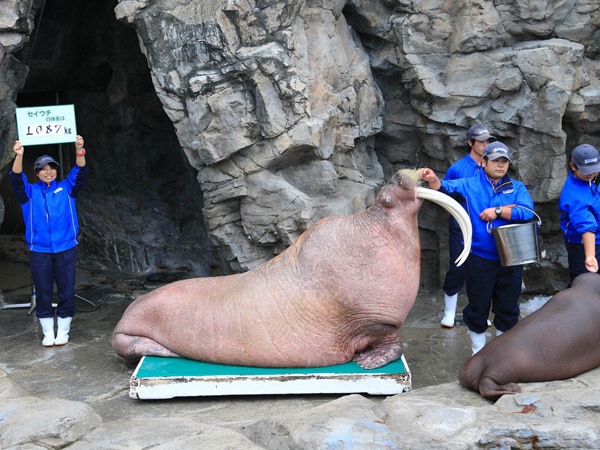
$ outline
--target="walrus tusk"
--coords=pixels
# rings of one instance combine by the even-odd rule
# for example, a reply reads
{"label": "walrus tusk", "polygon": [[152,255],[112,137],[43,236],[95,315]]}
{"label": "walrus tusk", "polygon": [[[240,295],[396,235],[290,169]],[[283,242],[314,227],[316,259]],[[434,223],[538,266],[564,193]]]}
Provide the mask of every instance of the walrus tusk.
{"label": "walrus tusk", "polygon": [[456,219],[463,235],[464,242],[464,246],[463,250],[454,263],[458,266],[462,265],[466,260],[470,252],[472,237],[472,225],[469,217],[464,209],[459,203],[449,196],[429,188],[417,187],[416,189],[418,198],[428,200],[441,206]]}

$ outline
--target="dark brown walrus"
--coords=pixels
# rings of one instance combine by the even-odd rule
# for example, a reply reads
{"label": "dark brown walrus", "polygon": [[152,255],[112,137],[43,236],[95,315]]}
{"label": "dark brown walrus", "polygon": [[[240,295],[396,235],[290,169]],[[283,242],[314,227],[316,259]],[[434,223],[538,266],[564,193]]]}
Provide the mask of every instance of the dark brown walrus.
{"label": "dark brown walrus", "polygon": [[587,273],[577,277],[574,281],[572,287],[558,293],[539,309],[528,316],[511,329],[493,340],[466,362],[459,372],[459,381],[461,385],[479,392],[483,397],[494,400],[502,395],[522,392],[518,382],[535,382],[568,379],[600,366],[600,273]]}
{"label": "dark brown walrus", "polygon": [[411,177],[398,171],[380,191],[373,205],[365,211],[352,215],[322,219],[300,236],[296,242],[280,255],[248,272],[229,276],[183,280],[166,285],[140,297],[127,308],[113,333],[112,347],[125,360],[138,360],[142,355],[179,356],[212,363],[269,367],[312,367],[345,363],[353,359],[364,368],[376,368],[399,358],[402,352],[398,331],[416,300],[420,276],[420,246],[416,215],[425,197],[440,204],[456,217],[465,235],[465,248],[461,260],[468,255],[471,240],[471,224],[463,208],[448,196],[416,186]]}

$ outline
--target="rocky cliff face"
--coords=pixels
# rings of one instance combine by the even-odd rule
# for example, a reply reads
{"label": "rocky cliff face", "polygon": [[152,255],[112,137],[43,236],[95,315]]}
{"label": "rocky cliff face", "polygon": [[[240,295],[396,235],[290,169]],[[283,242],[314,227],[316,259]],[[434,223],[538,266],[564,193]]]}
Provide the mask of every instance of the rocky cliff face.
{"label": "rocky cliff face", "polygon": [[[466,153],[465,131],[474,123],[483,123],[515,152],[513,175],[527,184],[543,222],[541,229],[545,261],[525,271],[529,291],[550,291],[563,286],[566,264],[558,222],[557,198],[565,178],[569,150],[583,141],[600,147],[598,124],[600,98],[599,31],[600,5],[591,1],[510,2],[346,1],[301,0],[281,1],[163,1],[121,0],[113,10],[119,24],[97,19],[104,41],[119,48],[118,40],[110,38],[134,30],[150,70],[153,99],[157,97],[171,129],[153,130],[156,136],[177,136],[158,154],[178,159],[176,179],[188,189],[180,198],[178,189],[171,193],[187,206],[169,206],[163,220],[178,244],[204,238],[194,225],[183,229],[178,214],[188,213],[188,224],[206,223],[208,240],[221,252],[227,268],[244,271],[274,256],[295,240],[302,231],[324,215],[353,213],[367,207],[379,185],[401,167],[430,166],[442,175],[448,166]],[[17,56],[34,32],[36,16],[42,5],[23,1],[4,2],[0,39],[4,90],[0,93],[2,161],[10,161],[9,141],[14,137],[14,123],[9,119],[15,96],[25,83],[27,70]],[[447,264],[445,213],[432,206],[425,206],[420,217],[423,258],[422,286],[438,288]],[[119,131],[126,119],[134,129],[141,119],[121,113],[137,110],[131,99],[131,70],[123,58],[104,58],[108,68],[109,113],[119,104],[119,112],[111,120]],[[136,242],[115,231],[111,236],[99,227],[86,246],[98,247],[104,238],[116,241],[113,259],[152,240],[141,238]],[[134,148],[142,176],[168,180],[172,175],[143,163],[144,153]],[[98,154],[127,152],[116,140],[98,139]],[[155,219],[149,215],[127,233],[138,233]],[[99,186],[94,207],[101,209],[107,193]],[[142,270],[156,263],[150,257],[136,256]],[[82,205],[89,223],[100,212]],[[151,194],[139,212],[154,208],[156,201]],[[121,208],[131,200],[126,193],[124,201],[111,203],[111,208]],[[165,184],[157,181],[150,186],[151,193]],[[197,185],[190,176],[190,166],[197,175]],[[164,266],[176,263],[165,256]],[[91,39],[100,32],[88,29]],[[152,235],[159,239],[162,228]]]}

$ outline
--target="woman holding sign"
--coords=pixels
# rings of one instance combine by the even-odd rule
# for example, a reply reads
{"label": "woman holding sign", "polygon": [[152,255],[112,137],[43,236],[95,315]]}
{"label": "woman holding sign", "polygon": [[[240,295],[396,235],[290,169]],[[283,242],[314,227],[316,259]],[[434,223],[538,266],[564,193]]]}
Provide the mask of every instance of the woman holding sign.
{"label": "woman holding sign", "polygon": [[[21,206],[26,229],[25,237],[30,253],[30,264],[33,282],[37,293],[36,306],[36,314],[39,319],[44,336],[42,342],[43,347],[68,344],[71,321],[75,311],[75,295],[76,251],[78,231],[78,219],[76,207],[76,196],[83,185],[87,171],[83,138],[78,135],[75,142],[76,164],[64,180],[57,180],[59,164],[52,156],[44,155],[37,158],[34,164],[34,171],[37,178],[37,183],[29,183],[23,171],[23,162],[24,148],[19,140],[15,142],[13,149],[16,154],[10,174],[10,183],[14,193]],[[55,312],[52,303],[53,287],[56,282],[59,301]],[[57,333],[54,332],[54,318],[56,312],[57,319]]]}

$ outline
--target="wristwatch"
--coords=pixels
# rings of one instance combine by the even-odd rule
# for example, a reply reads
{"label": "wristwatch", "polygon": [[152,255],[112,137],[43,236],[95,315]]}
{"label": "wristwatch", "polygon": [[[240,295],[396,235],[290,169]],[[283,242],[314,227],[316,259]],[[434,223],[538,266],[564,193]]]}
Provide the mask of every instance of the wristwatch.
{"label": "wristwatch", "polygon": [[500,206],[498,206],[495,208],[495,212],[498,217],[501,216],[502,210]]}

